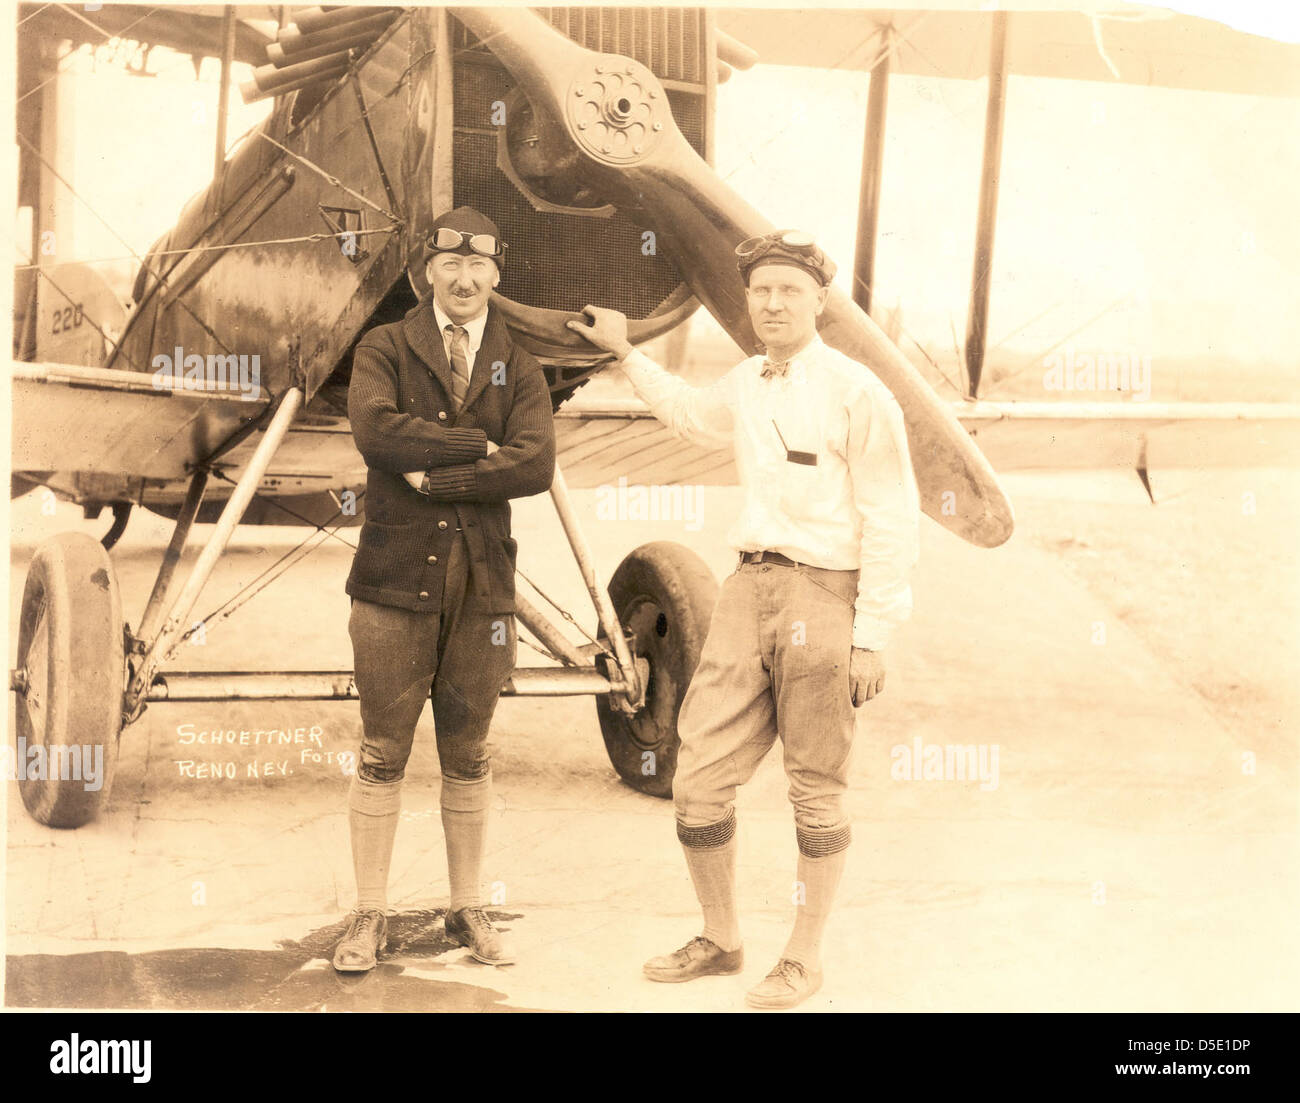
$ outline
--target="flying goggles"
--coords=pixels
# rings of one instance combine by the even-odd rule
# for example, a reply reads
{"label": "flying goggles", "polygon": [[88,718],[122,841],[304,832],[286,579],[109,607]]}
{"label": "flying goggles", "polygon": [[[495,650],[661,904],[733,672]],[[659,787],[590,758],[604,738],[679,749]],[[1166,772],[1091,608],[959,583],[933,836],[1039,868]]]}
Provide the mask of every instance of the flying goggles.
{"label": "flying goggles", "polygon": [[761,260],[773,256],[789,259],[808,271],[824,285],[829,283],[836,271],[834,263],[829,260],[810,234],[797,230],[780,230],[748,238],[735,247],[735,253],[742,274],[746,273]]}
{"label": "flying goggles", "polygon": [[473,234],[448,227],[440,227],[431,233],[426,240],[426,247],[429,252],[452,252],[467,246],[471,253],[487,257],[496,260],[499,267],[504,268],[504,255],[506,244],[490,234],[479,233]]}

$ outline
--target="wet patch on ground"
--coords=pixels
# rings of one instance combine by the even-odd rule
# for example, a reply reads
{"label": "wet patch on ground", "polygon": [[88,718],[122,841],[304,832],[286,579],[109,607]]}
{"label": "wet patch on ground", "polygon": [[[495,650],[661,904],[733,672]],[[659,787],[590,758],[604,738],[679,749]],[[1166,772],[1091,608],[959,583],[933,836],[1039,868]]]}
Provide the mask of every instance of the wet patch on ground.
{"label": "wet patch on ground", "polygon": [[[459,944],[447,937],[444,926],[445,908],[405,911],[388,917],[388,947],[384,958],[392,959],[400,955],[436,956],[458,948]],[[309,957],[331,960],[335,947],[346,931],[349,919],[345,915],[336,922],[311,931],[299,941],[281,940],[276,944],[287,951],[305,954]],[[509,932],[513,921],[523,918],[520,914],[483,909],[502,932]]]}
{"label": "wet patch on ground", "polygon": [[[442,909],[406,912],[390,917],[388,948],[378,968],[366,974],[339,974],[329,964],[335,946],[347,927],[347,919],[310,931],[300,939],[281,940],[276,950],[205,948],[164,950],[135,953],[108,951],[66,955],[38,954],[9,956],[6,960],[6,1003],[7,1007],[305,1011],[500,1011],[537,1010],[503,1006],[509,995],[494,987],[427,977],[426,972],[449,967],[432,959],[459,947],[445,935]],[[505,931],[520,915],[491,911],[487,914]],[[471,961],[465,968],[483,971],[484,981],[498,971]]]}

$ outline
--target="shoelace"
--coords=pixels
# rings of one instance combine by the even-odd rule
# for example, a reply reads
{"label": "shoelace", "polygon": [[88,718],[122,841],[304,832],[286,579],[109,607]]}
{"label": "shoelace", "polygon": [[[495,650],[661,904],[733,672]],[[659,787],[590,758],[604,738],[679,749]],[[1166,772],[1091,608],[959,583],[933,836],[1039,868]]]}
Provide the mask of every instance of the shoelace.
{"label": "shoelace", "polygon": [[382,913],[377,912],[358,913],[353,916],[347,935],[348,939],[360,937],[372,927],[377,928],[381,925]]}
{"label": "shoelace", "polygon": [[469,925],[476,923],[491,930],[492,926],[491,922],[482,908],[474,906],[462,910],[460,914],[462,923]]}
{"label": "shoelace", "polygon": [[799,963],[789,959],[782,959],[769,975],[777,977],[793,985],[806,974],[804,968]]}

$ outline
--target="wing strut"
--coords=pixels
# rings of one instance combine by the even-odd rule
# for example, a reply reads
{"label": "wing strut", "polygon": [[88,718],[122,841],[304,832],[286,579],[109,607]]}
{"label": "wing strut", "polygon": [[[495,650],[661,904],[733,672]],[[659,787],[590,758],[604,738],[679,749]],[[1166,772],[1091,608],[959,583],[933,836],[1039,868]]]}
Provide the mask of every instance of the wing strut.
{"label": "wing strut", "polygon": [[227,116],[229,108],[230,78],[234,55],[236,34],[236,14],[234,5],[225,5],[223,12],[223,43],[221,61],[219,99],[217,112],[214,157],[214,183],[211,190],[214,211],[221,211],[221,198],[225,176],[227,125]]}
{"label": "wing strut", "polygon": [[997,11],[993,16],[984,142],[970,306],[965,348],[969,397],[977,397],[983,367],[987,334],[987,318],[1001,161],[1007,69],[1007,37],[1008,15],[1007,11]]}
{"label": "wing strut", "polygon": [[[295,385],[285,393],[264,434],[225,505],[209,539],[179,594],[170,602],[159,634],[152,642],[145,640],[146,651],[134,673],[123,702],[124,724],[134,721],[143,710],[148,692],[158,668],[178,642],[184,624],[252,499],[261,480],[303,402],[303,389]],[[192,498],[196,509],[203,485],[195,481],[187,498],[187,506]]]}
{"label": "wing strut", "polygon": [[853,299],[865,313],[870,313],[874,276],[874,264],[883,167],[885,121],[886,117],[891,58],[894,47],[894,35],[892,24],[882,27],[882,50],[870,71],[862,166],[860,181],[860,201],[854,262]]}

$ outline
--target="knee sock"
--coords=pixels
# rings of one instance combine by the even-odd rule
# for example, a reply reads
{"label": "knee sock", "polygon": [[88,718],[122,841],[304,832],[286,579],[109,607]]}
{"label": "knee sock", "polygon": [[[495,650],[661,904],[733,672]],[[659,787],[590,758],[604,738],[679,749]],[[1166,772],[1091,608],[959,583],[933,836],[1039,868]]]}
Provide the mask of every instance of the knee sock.
{"label": "knee sock", "polygon": [[701,933],[725,951],[735,951],[742,945],[735,900],[735,866],[737,849],[734,813],[721,823],[699,827],[691,827],[678,822],[678,838],[682,842],[687,864],[703,914],[704,925]]}
{"label": "knee sock", "polygon": [[[799,962],[811,971],[821,970],[820,951],[824,929],[844,866],[849,836],[847,826],[827,832],[798,831],[800,852],[797,864],[797,882],[802,888],[802,903],[798,904],[794,928],[781,957]],[[828,849],[836,846],[840,848],[827,853]]]}
{"label": "knee sock", "polygon": [[480,886],[481,870],[485,846],[487,821],[491,798],[491,777],[489,773],[480,779],[468,781],[443,776],[441,795],[441,814],[445,837],[450,893],[449,910],[454,911],[481,904]]}
{"label": "knee sock", "polygon": [[387,890],[394,839],[400,811],[401,779],[389,782],[374,782],[354,774],[349,792],[349,821],[354,868],[357,888],[357,910],[387,910]]}

